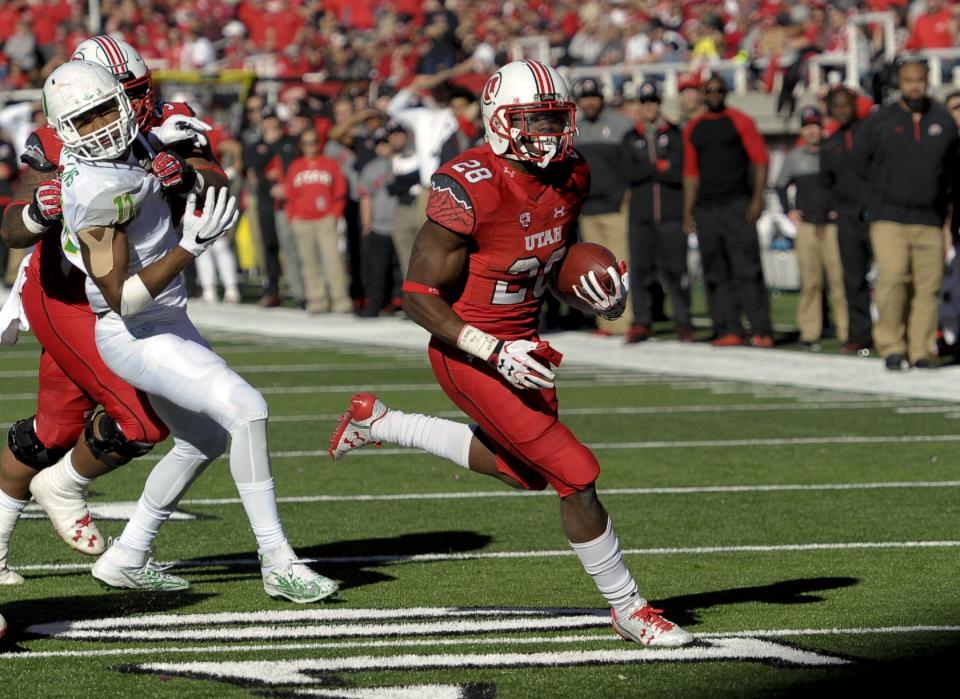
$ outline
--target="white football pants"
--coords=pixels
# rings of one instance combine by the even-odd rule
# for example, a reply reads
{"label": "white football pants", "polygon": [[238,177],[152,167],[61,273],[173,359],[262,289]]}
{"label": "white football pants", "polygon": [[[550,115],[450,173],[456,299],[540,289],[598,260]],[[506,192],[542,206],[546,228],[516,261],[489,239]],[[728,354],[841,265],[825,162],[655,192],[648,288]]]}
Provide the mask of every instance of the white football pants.
{"label": "white football pants", "polygon": [[223,285],[226,293],[238,294],[237,260],[232,249],[232,242],[228,236],[223,236],[195,260],[198,280],[205,294],[213,295],[216,293],[217,275]]}
{"label": "white football pants", "polygon": [[96,326],[97,344],[105,363],[120,377],[147,394],[158,414],[170,428],[174,438],[174,447],[155,467],[148,478],[141,503],[149,509],[153,520],[164,519],[172,512],[180,498],[199,473],[225,449],[227,433],[231,436],[230,469],[261,547],[285,541],[277,512],[266,435],[267,405],[261,394],[230,368],[222,358],[212,351],[182,309],[171,309],[169,318],[125,322],[113,314],[98,319]]}

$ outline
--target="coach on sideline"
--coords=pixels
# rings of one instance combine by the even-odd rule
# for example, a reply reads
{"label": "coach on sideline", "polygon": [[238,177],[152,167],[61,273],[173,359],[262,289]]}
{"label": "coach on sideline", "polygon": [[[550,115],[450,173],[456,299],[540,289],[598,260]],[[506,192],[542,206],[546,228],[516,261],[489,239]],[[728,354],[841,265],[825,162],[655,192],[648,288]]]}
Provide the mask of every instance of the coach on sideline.
{"label": "coach on sideline", "polygon": [[936,364],[931,355],[936,336],[939,296],[943,273],[945,241],[949,239],[949,229],[945,228],[951,195],[956,190],[958,130],[945,106],[927,96],[928,67],[919,60],[908,58],[898,64],[897,73],[901,95],[899,100],[880,109],[864,122],[861,137],[854,147],[854,165],[867,183],[867,205],[871,240],[879,272],[874,293],[879,316],[874,326],[874,343],[889,370],[904,370],[911,364],[917,368],[934,368]]}
{"label": "coach on sideline", "polygon": [[684,152],[683,187],[683,228],[688,235],[697,232],[716,339],[712,343],[718,346],[745,345],[740,317],[741,307],[751,323],[751,345],[758,347],[772,347],[769,301],[763,276],[756,225],[763,208],[763,193],[767,178],[768,156],[764,142],[753,120],[747,114],[725,107],[726,85],[720,76],[711,76],[704,86],[706,111],[688,123],[683,132]]}

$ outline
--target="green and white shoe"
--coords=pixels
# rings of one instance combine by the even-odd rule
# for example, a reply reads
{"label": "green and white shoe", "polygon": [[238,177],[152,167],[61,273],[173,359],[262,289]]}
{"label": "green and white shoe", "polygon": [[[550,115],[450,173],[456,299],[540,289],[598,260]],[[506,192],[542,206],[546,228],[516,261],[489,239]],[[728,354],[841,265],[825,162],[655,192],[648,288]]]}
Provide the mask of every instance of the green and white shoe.
{"label": "green and white shoe", "polygon": [[298,604],[312,603],[332,595],[338,591],[338,583],[317,573],[298,559],[289,544],[259,555],[265,593],[274,598],[283,598]]}
{"label": "green and white shoe", "polygon": [[165,592],[181,591],[189,589],[189,583],[184,579],[166,572],[172,564],[161,564],[154,560],[155,549],[151,548],[146,556],[131,550],[114,541],[103,555],[97,560],[92,569],[92,576],[109,587],[132,589],[142,591]]}

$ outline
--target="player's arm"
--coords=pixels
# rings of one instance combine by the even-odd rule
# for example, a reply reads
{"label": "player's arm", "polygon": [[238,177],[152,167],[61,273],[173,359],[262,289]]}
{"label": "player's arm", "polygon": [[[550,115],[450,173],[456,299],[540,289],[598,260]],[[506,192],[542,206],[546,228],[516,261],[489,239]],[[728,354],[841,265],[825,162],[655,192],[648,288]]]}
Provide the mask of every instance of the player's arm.
{"label": "player's arm", "polygon": [[443,291],[457,283],[465,268],[469,251],[467,238],[447,229],[428,219],[419,231],[411,256],[407,278],[403,285],[404,295],[403,307],[408,316],[438,339],[492,364],[509,384],[522,389],[548,389],[554,386],[555,374],[549,369],[549,364],[559,365],[563,356],[543,341],[503,340],[464,322],[455,312],[443,296]]}
{"label": "player's arm", "polygon": [[122,225],[106,226],[89,226],[79,230],[77,236],[85,268],[112,310],[123,317],[135,316],[161,292],[200,254],[216,240],[235,225],[238,215],[235,198],[230,196],[226,188],[216,190],[210,189],[207,194],[203,212],[196,216],[196,197],[192,193],[188,198],[183,224],[183,237],[179,245],[134,275],[128,273],[128,246],[127,233]]}
{"label": "player's arm", "polygon": [[211,150],[209,141],[205,134],[213,128],[193,116],[177,114],[166,119],[161,126],[152,133],[167,148],[153,159],[151,171],[159,178],[165,191],[186,196],[192,192],[204,196],[207,189],[226,186],[229,180]]}
{"label": "player's arm", "polygon": [[11,203],[5,208],[0,226],[0,236],[8,247],[21,249],[31,247],[41,240],[48,231],[59,227],[60,203],[59,183],[54,172],[41,172],[27,166],[23,171],[13,193]]}

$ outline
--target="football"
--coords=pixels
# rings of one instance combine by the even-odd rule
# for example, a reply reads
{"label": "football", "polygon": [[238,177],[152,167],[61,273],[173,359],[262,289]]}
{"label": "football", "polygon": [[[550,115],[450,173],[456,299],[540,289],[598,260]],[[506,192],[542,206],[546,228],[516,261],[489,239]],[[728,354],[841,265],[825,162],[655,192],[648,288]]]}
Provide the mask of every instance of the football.
{"label": "football", "polygon": [[574,244],[569,248],[556,273],[556,288],[564,294],[575,298],[573,286],[580,285],[580,277],[594,270],[599,281],[607,290],[612,291],[612,281],[607,271],[607,267],[617,267],[617,260],[613,253],[603,246],[593,243],[583,242]]}

